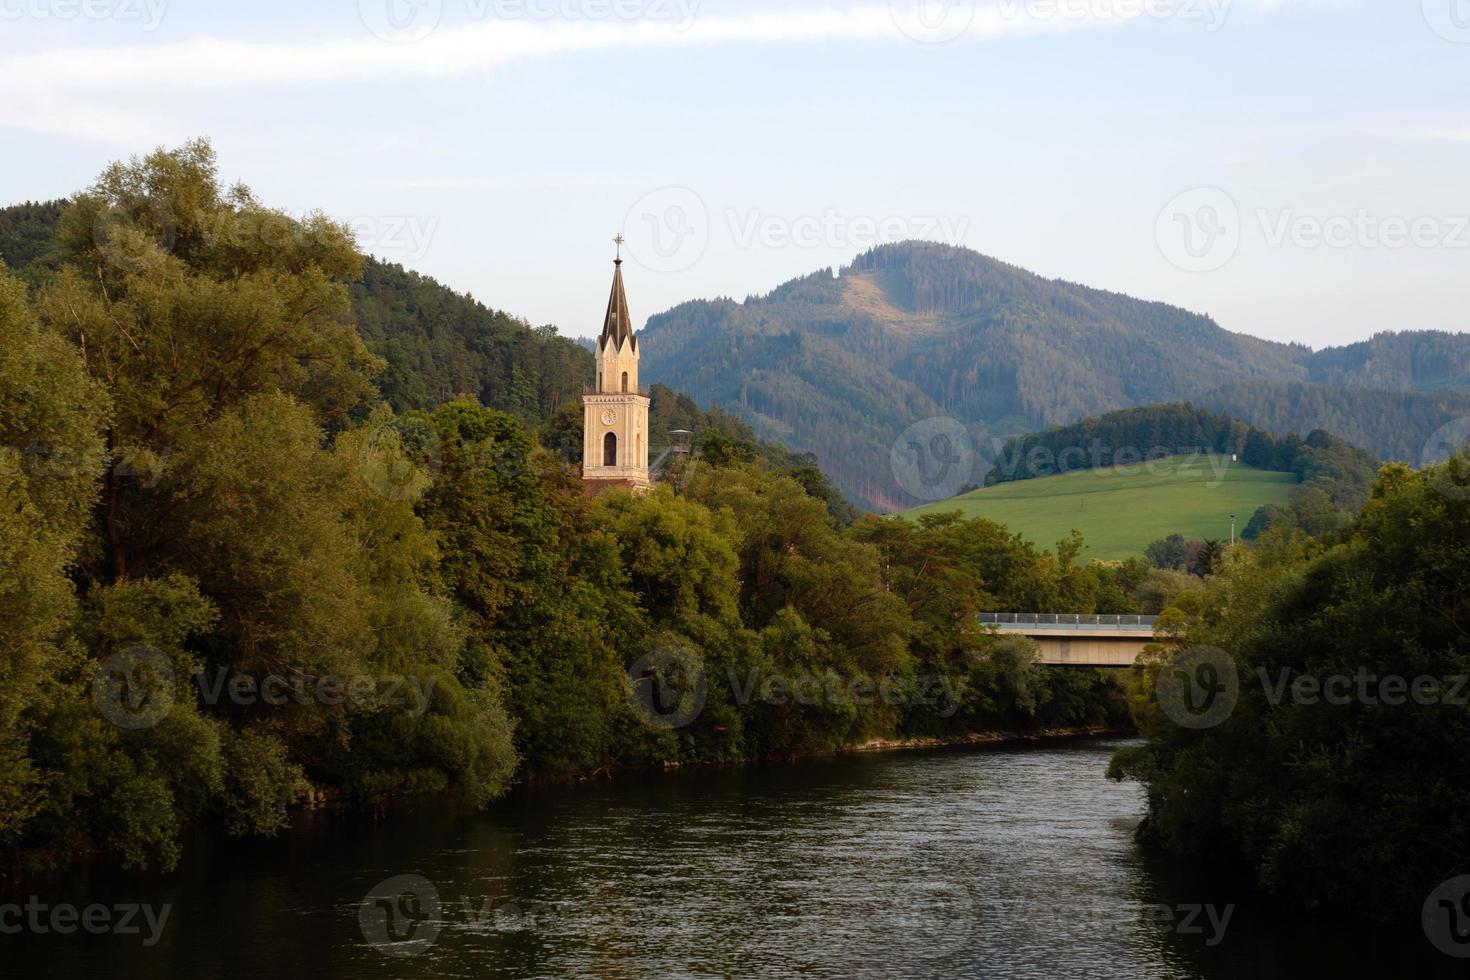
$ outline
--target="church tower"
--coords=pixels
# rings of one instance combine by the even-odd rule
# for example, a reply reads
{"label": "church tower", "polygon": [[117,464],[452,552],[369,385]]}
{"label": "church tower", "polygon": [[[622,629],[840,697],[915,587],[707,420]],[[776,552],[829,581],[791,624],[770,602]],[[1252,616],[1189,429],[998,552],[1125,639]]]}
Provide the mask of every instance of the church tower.
{"label": "church tower", "polygon": [[628,308],[621,269],[620,251],[623,240],[619,235],[615,240],[619,247],[610,299],[596,353],[596,385],[584,393],[584,453],[583,480],[590,491],[614,486],[645,490],[650,486],[648,458],[648,415],[650,400],[638,386],[639,349]]}

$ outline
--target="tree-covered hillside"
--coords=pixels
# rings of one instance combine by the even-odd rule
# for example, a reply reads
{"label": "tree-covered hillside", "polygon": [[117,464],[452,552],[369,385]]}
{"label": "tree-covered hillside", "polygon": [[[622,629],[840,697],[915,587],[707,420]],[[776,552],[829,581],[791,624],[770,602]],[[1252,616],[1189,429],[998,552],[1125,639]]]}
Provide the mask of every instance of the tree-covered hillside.
{"label": "tree-covered hillside", "polygon": [[33,281],[47,269],[56,267],[56,232],[66,201],[50,201],[46,202],[28,202],[0,209],[0,260],[13,270],[21,271],[22,276]]}
{"label": "tree-covered hillside", "polygon": [[[590,778],[613,769],[792,757],[870,741],[1125,723],[1122,685],[1098,672],[1040,667],[1027,640],[986,633],[976,614],[1002,607],[1129,613],[1144,568],[1081,564],[1078,541],[1041,551],[987,521],[843,521],[811,466],[750,442],[718,412],[652,492],[586,495],[578,473],[524,418],[465,399],[398,413],[373,385],[383,366],[354,327],[351,294],[364,265],[347,228],[318,215],[300,221],[268,207],[243,187],[221,187],[212,146],[199,140],[110,166],[63,210],[50,272],[29,285],[0,266],[0,770],[0,882],[87,855],[145,868],[173,868],[189,827],[209,822],[235,835],[274,835],[298,805],[375,805],[392,795],[455,794],[483,805],[519,778]],[[831,693],[815,701],[745,693],[730,679],[747,678],[754,692],[809,677]],[[697,425],[704,416],[693,402],[668,392],[654,410],[661,424]],[[938,677],[955,680],[944,704],[929,692]]]}
{"label": "tree-covered hillside", "polygon": [[[350,286],[352,318],[369,349],[386,363],[375,382],[394,410],[429,409],[463,394],[487,406],[529,420],[547,419],[565,402],[578,400],[593,371],[592,357],[573,340],[558,336],[554,326],[532,327],[527,321],[488,307],[468,295],[458,294],[429,277],[364,256],[361,275]],[[57,232],[65,201],[0,208],[0,261],[34,283],[54,273],[57,263]],[[93,230],[94,237],[114,237],[118,230],[104,226]]]}
{"label": "tree-covered hillside", "polygon": [[[751,423],[759,434],[814,453],[846,489],[871,506],[893,508],[910,505],[889,470],[889,450],[907,426],[933,416],[953,416],[965,425],[982,453],[992,450],[995,440],[1131,405],[1176,401],[1218,391],[1232,415],[1281,433],[1327,427],[1382,456],[1408,456],[1455,411],[1455,402],[1470,359],[1470,338],[1445,334],[1383,334],[1364,344],[1317,352],[1225,331],[1210,318],[1161,304],[1041,277],[965,249],[913,241],[873,249],[836,274],[826,270],[786,283],[765,296],[692,302],[649,319],[645,374],[689,392],[702,402],[717,402]],[[1335,419],[1318,421],[1308,398],[1283,398],[1290,385],[1334,403]],[[1404,407],[1385,420],[1380,412],[1391,391]]]}
{"label": "tree-covered hillside", "polygon": [[369,348],[388,363],[377,384],[395,410],[430,408],[461,395],[469,395],[485,405],[529,419],[545,419],[567,402],[579,403],[583,387],[592,381],[593,360],[576,341],[559,336],[554,326],[533,327],[527,321],[490,308],[467,295],[458,294],[433,279],[392,264],[367,259],[362,278],[351,286],[354,319]]}
{"label": "tree-covered hillside", "polygon": [[1332,386],[1299,382],[1250,382],[1228,385],[1200,395],[1197,402],[1277,433],[1325,429],[1371,451],[1381,459],[1419,463],[1428,437],[1448,421],[1470,416],[1470,389],[1448,388],[1421,392]]}

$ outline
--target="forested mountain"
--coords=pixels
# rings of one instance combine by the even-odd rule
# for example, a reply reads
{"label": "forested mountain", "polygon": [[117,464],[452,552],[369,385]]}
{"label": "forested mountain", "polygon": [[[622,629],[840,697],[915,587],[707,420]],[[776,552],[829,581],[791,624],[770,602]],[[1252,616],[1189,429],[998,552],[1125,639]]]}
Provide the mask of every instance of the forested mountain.
{"label": "forested mountain", "polygon": [[1470,416],[1470,389],[1450,388],[1426,392],[1339,387],[1301,382],[1259,382],[1235,384],[1204,393],[1197,402],[1278,433],[1325,429],[1374,452],[1380,459],[1419,462],[1426,438],[1448,420]]}
{"label": "forested mountain", "polygon": [[1378,388],[1395,391],[1430,391],[1447,387],[1470,388],[1470,347],[1461,336],[1429,331],[1378,334],[1369,340],[1337,348],[1328,348],[1316,353],[1306,361],[1311,382],[1350,387]]}
{"label": "forested mountain", "polygon": [[644,375],[687,391],[702,403],[717,402],[751,423],[760,435],[818,454],[824,467],[855,497],[878,508],[909,505],[889,471],[889,452],[900,432],[918,420],[947,414],[965,423],[983,454],[994,449],[995,440],[1123,407],[1212,395],[1205,403],[1280,433],[1328,428],[1384,457],[1416,458],[1426,436],[1457,413],[1470,362],[1470,337],[1434,333],[1382,334],[1365,343],[1317,352],[1226,331],[1209,318],[1169,306],[1042,277],[959,247],[912,242],[875,248],[835,274],[822,270],[739,304],[729,299],[688,302],[649,320]]}

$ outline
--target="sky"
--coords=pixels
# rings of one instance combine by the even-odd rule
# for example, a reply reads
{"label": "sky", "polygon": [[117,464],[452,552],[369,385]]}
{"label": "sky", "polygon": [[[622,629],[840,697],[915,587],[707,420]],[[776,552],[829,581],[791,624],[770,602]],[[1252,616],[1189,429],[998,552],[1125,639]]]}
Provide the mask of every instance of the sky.
{"label": "sky", "polygon": [[89,185],[108,162],[205,135],[214,143],[223,176],[291,214],[320,210],[351,226],[364,250],[430,275],[495,307],[574,336],[596,335],[605,307],[616,233],[624,235],[625,276],[636,322],[688,299],[761,294],[796,276],[843,264],[881,242],[920,238],[959,244],[1040,273],[1207,313],[1229,330],[1322,348],[1397,329],[1470,330],[1470,0],[416,0],[255,0],[247,5],[185,0],[0,0],[0,202],[63,197]]}

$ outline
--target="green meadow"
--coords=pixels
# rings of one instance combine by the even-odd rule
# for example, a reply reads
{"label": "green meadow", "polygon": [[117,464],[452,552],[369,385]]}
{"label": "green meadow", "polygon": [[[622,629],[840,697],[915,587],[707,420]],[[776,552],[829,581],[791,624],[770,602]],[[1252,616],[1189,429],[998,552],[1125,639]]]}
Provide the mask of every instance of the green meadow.
{"label": "green meadow", "polygon": [[904,516],[914,518],[922,514],[960,511],[967,517],[988,518],[1046,548],[1078,529],[1089,546],[1085,557],[1114,560],[1140,555],[1149,543],[1176,532],[1192,539],[1229,539],[1232,513],[1240,530],[1260,506],[1284,502],[1297,482],[1294,474],[1259,470],[1223,456],[1191,455],[1113,468],[1080,471],[1001,484],[907,511]]}

